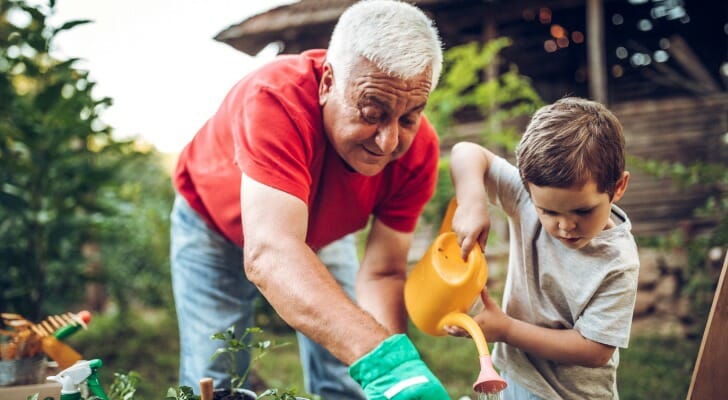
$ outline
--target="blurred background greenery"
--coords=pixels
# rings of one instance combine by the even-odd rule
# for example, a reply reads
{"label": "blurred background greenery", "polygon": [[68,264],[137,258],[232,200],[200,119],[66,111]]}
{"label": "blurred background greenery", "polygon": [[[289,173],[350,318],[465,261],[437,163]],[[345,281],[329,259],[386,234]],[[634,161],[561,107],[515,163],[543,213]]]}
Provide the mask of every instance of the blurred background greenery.
{"label": "blurred background greenery", "polygon": [[[69,343],[87,357],[103,359],[102,382],[111,383],[115,372],[137,371],[142,378],[137,398],[162,399],[168,387],[176,384],[178,362],[178,330],[171,293],[168,253],[169,213],[173,198],[168,157],[140,141],[115,139],[112,127],[104,125],[98,117],[113,102],[110,98],[95,99],[91,93],[95,83],[88,78],[88,72],[75,68],[75,59],[57,60],[49,54],[55,35],[89,21],[71,21],[59,27],[48,26],[45,13],[20,1],[1,1],[0,6],[0,265],[0,311],[18,313],[33,321],[49,315],[86,308],[95,311],[90,330],[71,336]],[[710,215],[719,223],[707,234],[690,238],[679,234],[640,239],[642,246],[687,249],[690,263],[684,275],[695,300],[694,331],[687,335],[668,336],[646,333],[633,337],[629,349],[623,350],[619,373],[619,386],[622,399],[679,399],[686,394],[717,277],[716,273],[705,266],[708,249],[728,243],[727,199],[717,196],[695,212]],[[519,133],[508,130],[503,121],[530,115],[542,102],[516,68],[480,86],[474,78],[510,41],[500,38],[482,47],[471,45],[448,50],[442,84],[434,94],[427,113],[439,127],[449,123],[457,111],[469,106],[487,119],[481,141],[510,150]],[[473,343],[463,338],[428,337],[413,327],[411,331],[415,344],[454,398],[469,394],[479,368]],[[261,387],[303,388],[294,334],[262,300],[256,320],[273,341],[292,343],[261,359],[253,369]],[[690,185],[728,183],[727,165],[668,165],[642,160],[640,166],[656,175],[669,176],[689,190]],[[425,221],[436,225],[451,194],[446,158],[442,160],[438,191],[426,210]],[[13,8],[23,9],[33,17],[27,26],[15,26],[7,18]],[[466,65],[458,61],[465,59],[472,61]]]}

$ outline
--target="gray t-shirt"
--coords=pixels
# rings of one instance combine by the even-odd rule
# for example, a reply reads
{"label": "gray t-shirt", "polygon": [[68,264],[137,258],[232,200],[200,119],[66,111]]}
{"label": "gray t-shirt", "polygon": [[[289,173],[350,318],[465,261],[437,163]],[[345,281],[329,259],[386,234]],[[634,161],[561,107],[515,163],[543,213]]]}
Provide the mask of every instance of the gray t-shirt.
{"label": "gray t-shirt", "polygon": [[[638,281],[639,258],[629,219],[621,209],[613,205],[611,218],[615,221],[616,227],[601,232],[582,248],[577,250],[569,249],[541,228],[536,209],[523,185],[516,167],[499,157],[495,157],[489,170],[487,191],[490,202],[502,208],[509,220],[510,254],[502,307],[509,316],[535,325],[556,329],[575,329],[584,337],[593,341],[612,346],[626,348],[628,344]],[[546,399],[617,399],[616,372],[619,361],[618,348],[605,366],[597,368],[563,364],[540,358],[503,343],[496,343],[492,358],[497,367],[533,393]]]}

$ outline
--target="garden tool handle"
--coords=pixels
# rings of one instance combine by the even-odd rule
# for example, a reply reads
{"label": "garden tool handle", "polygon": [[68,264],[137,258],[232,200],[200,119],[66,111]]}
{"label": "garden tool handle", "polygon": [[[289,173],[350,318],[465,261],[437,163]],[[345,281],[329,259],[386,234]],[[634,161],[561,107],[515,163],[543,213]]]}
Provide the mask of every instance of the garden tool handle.
{"label": "garden tool handle", "polygon": [[67,325],[60,328],[53,333],[53,336],[57,339],[61,340],[64,339],[69,336],[81,329],[82,326],[79,324],[75,324],[77,325]]}
{"label": "garden tool handle", "polygon": [[213,379],[209,377],[201,379],[199,383],[200,389],[201,400],[213,400]]}
{"label": "garden tool handle", "polygon": [[457,207],[457,199],[453,196],[449,203],[442,222],[439,233],[441,235],[448,232],[452,231],[452,222],[455,211]]}
{"label": "garden tool handle", "polygon": [[440,322],[438,330],[442,330],[444,326],[448,325],[457,326],[466,330],[474,341],[480,357],[489,355],[489,352],[486,339],[481,329],[474,319],[465,313],[457,312],[447,314]]}
{"label": "garden tool handle", "polygon": [[50,358],[58,363],[58,366],[62,369],[66,369],[70,367],[78,361],[82,360],[82,356],[75,350],[68,345],[62,342],[53,336],[46,336],[41,339],[42,347],[43,352]]}

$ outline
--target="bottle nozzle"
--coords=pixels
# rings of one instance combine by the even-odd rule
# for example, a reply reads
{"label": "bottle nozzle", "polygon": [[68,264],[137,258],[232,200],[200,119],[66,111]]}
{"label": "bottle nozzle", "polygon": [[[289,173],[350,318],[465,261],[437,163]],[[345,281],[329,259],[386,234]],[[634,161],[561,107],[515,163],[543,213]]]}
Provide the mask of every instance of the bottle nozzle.
{"label": "bottle nozzle", "polygon": [[108,400],[108,398],[104,392],[98,377],[98,369],[103,365],[101,359],[94,359],[89,361],[91,372],[87,379],[87,384],[90,391],[97,397],[101,400]]}
{"label": "bottle nozzle", "polygon": [[[62,387],[61,393],[61,397],[72,395],[79,393],[79,385],[85,381],[89,389],[95,396],[101,400],[109,400],[104,392],[98,378],[98,370],[102,365],[100,358],[87,361],[80,361],[62,371],[58,375],[46,377],[47,379],[61,383]],[[70,399],[72,397],[65,397]]]}

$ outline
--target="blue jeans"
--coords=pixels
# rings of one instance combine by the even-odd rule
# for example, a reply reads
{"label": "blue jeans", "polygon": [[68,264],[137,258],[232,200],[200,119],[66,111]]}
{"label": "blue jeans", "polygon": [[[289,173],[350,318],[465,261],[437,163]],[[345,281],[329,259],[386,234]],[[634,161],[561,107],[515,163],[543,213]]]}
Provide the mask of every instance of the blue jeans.
{"label": "blue jeans", "polygon": [[501,377],[507,381],[507,386],[505,390],[501,394],[501,400],[543,400],[543,398],[538,396],[534,394],[514,380],[509,378],[504,372],[501,372]]}
{"label": "blue jeans", "polygon": [[[211,356],[223,343],[209,337],[234,325],[236,332],[241,333],[254,324],[254,302],[259,295],[257,288],[246,278],[243,268],[243,253],[241,248],[211,229],[188,204],[182,196],[177,194],[171,214],[171,256],[172,282],[180,334],[180,384],[197,389],[201,378],[212,377],[216,388],[229,386],[228,366],[226,357],[218,357],[214,362],[210,361]],[[366,399],[358,384],[348,374],[348,368],[325,349],[301,333],[297,333],[306,392],[322,396],[326,400],[346,400]],[[359,264],[353,235],[349,235],[319,251],[319,257],[350,297],[354,299],[354,280]],[[247,356],[239,358],[236,368],[239,375],[245,371],[250,361]]]}

